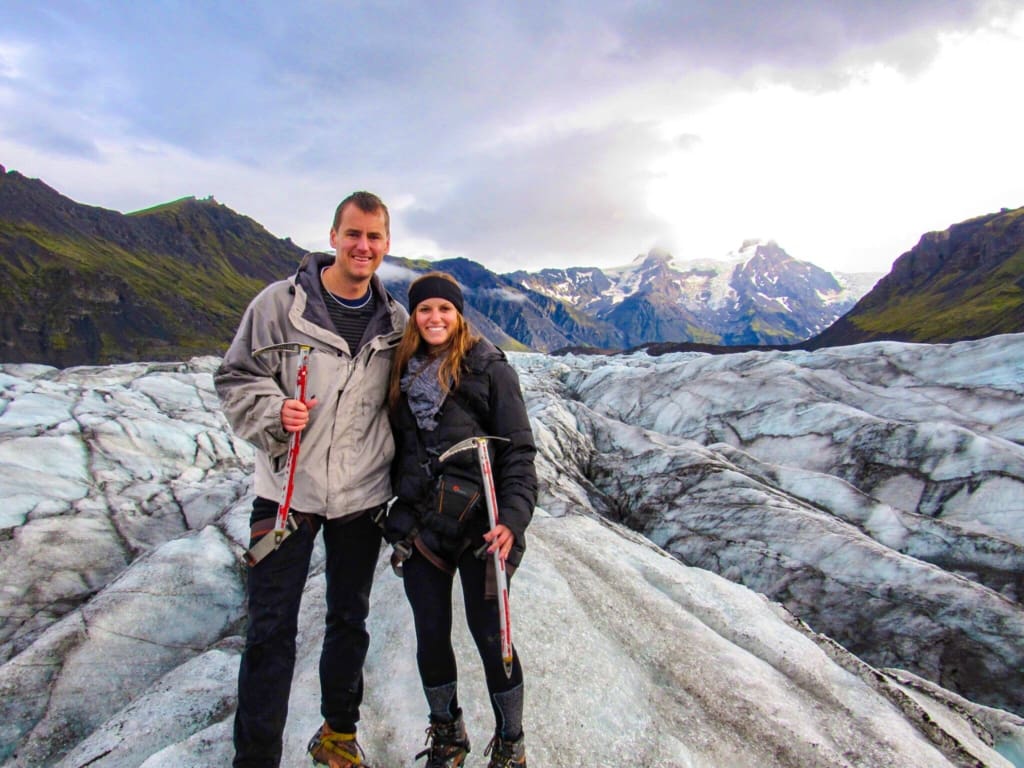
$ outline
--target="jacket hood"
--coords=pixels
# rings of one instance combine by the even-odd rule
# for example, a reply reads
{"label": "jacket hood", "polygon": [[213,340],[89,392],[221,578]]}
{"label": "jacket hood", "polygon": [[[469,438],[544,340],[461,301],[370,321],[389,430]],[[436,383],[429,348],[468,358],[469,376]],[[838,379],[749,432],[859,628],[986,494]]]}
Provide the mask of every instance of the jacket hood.
{"label": "jacket hood", "polygon": [[[323,269],[334,264],[336,258],[334,254],[322,252],[311,252],[304,256],[293,278],[294,284],[303,290],[308,298],[302,314],[304,318],[324,328],[333,328],[333,324],[327,311],[320,274]],[[395,302],[375,273],[371,278],[370,285],[378,304],[383,310],[378,311],[372,330],[375,334],[385,332],[381,323],[385,317],[391,315]]]}
{"label": "jacket hood", "polygon": [[470,371],[479,372],[484,370],[487,366],[496,361],[504,361],[507,359],[505,353],[486,338],[481,337],[467,353],[464,359],[464,364]]}

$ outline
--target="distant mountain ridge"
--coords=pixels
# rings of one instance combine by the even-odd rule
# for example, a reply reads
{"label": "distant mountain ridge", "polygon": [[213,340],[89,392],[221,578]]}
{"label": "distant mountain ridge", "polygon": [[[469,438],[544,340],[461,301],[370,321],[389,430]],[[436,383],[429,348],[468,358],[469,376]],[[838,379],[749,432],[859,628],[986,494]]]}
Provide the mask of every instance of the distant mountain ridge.
{"label": "distant mountain ridge", "polygon": [[[569,349],[615,351],[642,346],[663,351],[682,348],[721,352],[757,347],[810,347],[852,343],[866,338],[898,338],[915,341],[946,340],[1022,330],[1023,235],[1018,211],[986,216],[922,238],[921,252],[901,257],[899,269],[868,292],[877,274],[836,275],[791,257],[774,242],[748,241],[725,261],[679,261],[656,249],[617,269],[573,268],[497,274],[466,258],[431,261],[388,256],[380,273],[391,292],[404,303],[409,282],[432,268],[451,272],[462,284],[467,296],[467,314],[479,331],[503,348],[547,352]],[[197,354],[223,354],[250,299],[269,282],[291,275],[308,252],[212,199],[185,198],[130,214],[79,204],[38,181],[0,168],[0,361],[35,362],[59,366],[184,359]],[[943,324],[922,322],[931,304],[942,309]],[[972,308],[961,329],[955,308],[962,297]]]}
{"label": "distant mountain ridge", "polygon": [[668,252],[657,250],[638,257],[628,266],[605,270],[594,268],[547,269],[536,273],[516,272],[507,277],[537,292],[568,303],[601,322],[609,323],[620,332],[623,346],[632,347],[648,342],[683,341],[730,346],[796,343],[822,331],[849,309],[881,275],[874,273],[835,276],[814,265],[794,259],[773,241],[749,240],[725,261],[700,260],[676,262]]}

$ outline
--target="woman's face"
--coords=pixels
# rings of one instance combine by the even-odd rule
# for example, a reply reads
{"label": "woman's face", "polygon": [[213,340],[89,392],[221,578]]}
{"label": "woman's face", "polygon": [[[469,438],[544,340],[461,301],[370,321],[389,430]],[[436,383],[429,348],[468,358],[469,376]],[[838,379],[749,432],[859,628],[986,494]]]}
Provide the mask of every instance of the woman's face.
{"label": "woman's face", "polygon": [[421,337],[432,350],[441,347],[448,343],[457,326],[458,318],[458,311],[452,303],[445,299],[439,298],[422,300],[416,307],[414,313],[414,321]]}

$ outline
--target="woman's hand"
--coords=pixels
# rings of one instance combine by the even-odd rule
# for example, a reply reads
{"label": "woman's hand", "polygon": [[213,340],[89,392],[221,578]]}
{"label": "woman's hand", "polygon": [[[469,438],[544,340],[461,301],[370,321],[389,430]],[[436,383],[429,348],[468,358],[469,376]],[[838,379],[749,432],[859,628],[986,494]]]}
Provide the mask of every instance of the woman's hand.
{"label": "woman's hand", "polygon": [[482,536],[489,545],[488,550],[489,555],[499,550],[502,560],[506,560],[515,541],[515,536],[508,527],[500,523],[493,529]]}
{"label": "woman's hand", "polygon": [[300,432],[308,425],[309,419],[309,410],[316,405],[316,398],[314,397],[305,403],[299,400],[293,399],[286,399],[282,405],[280,417],[283,428],[289,433]]}

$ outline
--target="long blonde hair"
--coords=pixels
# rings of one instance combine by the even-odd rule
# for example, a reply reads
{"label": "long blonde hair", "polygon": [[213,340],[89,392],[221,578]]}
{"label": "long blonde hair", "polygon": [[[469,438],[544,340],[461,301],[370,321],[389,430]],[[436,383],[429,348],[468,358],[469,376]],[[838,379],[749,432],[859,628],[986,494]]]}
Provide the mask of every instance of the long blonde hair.
{"label": "long blonde hair", "polygon": [[[454,328],[447,344],[436,354],[445,356],[438,370],[438,378],[443,392],[447,393],[458,388],[461,379],[462,363],[469,350],[479,341],[480,337],[474,334],[470,324],[459,311]],[[392,411],[397,407],[401,394],[401,378],[406,369],[411,358],[427,346],[420,333],[415,318],[415,307],[410,307],[410,318],[394,355],[390,379],[388,401]],[[412,286],[429,277],[440,278],[457,285],[455,278],[444,272],[435,271],[420,276]]]}

